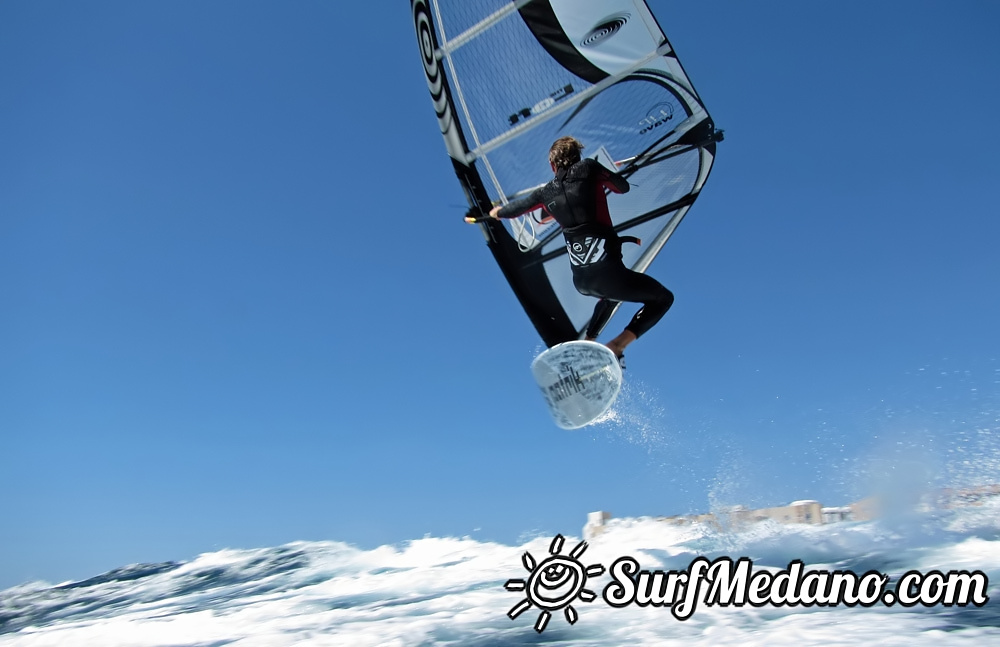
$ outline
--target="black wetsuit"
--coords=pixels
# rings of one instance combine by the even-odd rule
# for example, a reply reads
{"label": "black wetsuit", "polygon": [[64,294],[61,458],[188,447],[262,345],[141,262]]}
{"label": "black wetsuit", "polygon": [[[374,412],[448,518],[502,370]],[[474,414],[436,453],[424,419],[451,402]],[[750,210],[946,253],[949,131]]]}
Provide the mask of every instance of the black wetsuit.
{"label": "black wetsuit", "polygon": [[629,190],[628,182],[593,159],[585,158],[567,169],[559,169],[553,180],[524,197],[505,205],[497,215],[502,218],[512,218],[541,207],[562,226],[566,242],[575,286],[581,294],[600,297],[586,335],[593,338],[609,317],[617,302],[642,302],[643,306],[625,328],[639,337],[655,325],[671,306],[674,298],[670,291],[653,278],[626,268],[622,262],[621,241],[614,229],[608,210],[605,189],[624,194]]}

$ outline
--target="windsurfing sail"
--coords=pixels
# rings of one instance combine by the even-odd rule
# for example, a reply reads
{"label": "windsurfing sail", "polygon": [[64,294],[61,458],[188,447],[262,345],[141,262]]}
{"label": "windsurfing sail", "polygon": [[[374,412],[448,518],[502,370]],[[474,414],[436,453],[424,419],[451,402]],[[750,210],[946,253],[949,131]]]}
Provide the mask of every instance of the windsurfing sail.
{"label": "windsurfing sail", "polygon": [[[655,18],[643,0],[410,0],[426,78],[445,144],[474,216],[486,216],[492,205],[505,203],[552,179],[547,150],[555,139],[569,134],[585,144],[584,152],[629,179],[631,192],[610,198],[609,209],[618,234],[642,239],[642,246],[625,245],[624,263],[638,272],[645,271],[691,207],[708,178],[721,137]],[[547,346],[581,338],[589,323],[596,300],[576,292],[559,226],[537,212],[503,222],[487,219],[480,224],[489,247],[522,306]]]}

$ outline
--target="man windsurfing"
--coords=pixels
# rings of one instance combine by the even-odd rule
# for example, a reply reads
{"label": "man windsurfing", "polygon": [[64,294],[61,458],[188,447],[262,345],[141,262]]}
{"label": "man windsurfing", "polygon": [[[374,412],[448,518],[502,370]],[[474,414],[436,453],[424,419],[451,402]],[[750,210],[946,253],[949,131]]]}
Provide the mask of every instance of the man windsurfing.
{"label": "man windsurfing", "polygon": [[621,194],[629,190],[629,184],[621,175],[606,168],[594,159],[581,158],[582,144],[572,137],[562,137],[554,142],[549,153],[550,166],[556,175],[551,181],[522,198],[492,209],[489,215],[494,219],[513,218],[541,207],[561,226],[566,243],[575,287],[582,294],[599,298],[586,333],[587,340],[594,340],[618,302],[638,302],[643,304],[622,332],[605,345],[618,357],[622,358],[626,347],[656,324],[672,305],[674,298],[670,291],[650,276],[630,270],[623,264],[621,246],[623,242],[638,242],[635,238],[617,236],[608,211],[605,189]]}

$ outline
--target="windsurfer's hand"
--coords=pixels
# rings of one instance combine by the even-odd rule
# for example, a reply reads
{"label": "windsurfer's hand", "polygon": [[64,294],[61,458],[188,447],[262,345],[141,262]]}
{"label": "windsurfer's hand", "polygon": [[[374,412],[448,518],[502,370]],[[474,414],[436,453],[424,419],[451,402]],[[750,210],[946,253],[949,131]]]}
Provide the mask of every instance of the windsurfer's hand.
{"label": "windsurfer's hand", "polygon": [[489,214],[490,217],[495,219],[499,219],[499,218],[498,214],[501,208],[501,206],[496,206],[491,209],[491,210]]}

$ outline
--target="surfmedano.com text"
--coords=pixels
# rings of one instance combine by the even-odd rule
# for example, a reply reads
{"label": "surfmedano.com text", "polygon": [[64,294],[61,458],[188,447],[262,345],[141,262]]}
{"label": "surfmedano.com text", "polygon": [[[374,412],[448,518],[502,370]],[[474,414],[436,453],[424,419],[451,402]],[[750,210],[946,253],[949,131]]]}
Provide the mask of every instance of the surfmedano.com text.
{"label": "surfmedano.com text", "polygon": [[697,557],[685,571],[640,570],[638,562],[631,557],[621,557],[614,562],[609,571],[612,581],[604,588],[602,596],[607,604],[619,608],[634,604],[639,606],[669,607],[674,618],[684,621],[693,615],[699,603],[709,606],[810,606],[830,607],[839,605],[870,607],[878,604],[911,607],[919,604],[925,606],[984,606],[988,601],[988,578],[982,571],[930,571],[926,573],[911,570],[902,575],[890,586],[890,576],[871,570],[860,576],[849,570],[804,570],[803,562],[794,559],[786,569],[777,571],[753,568],[752,560],[743,557],[735,562],[727,556],[710,562],[706,557]]}

